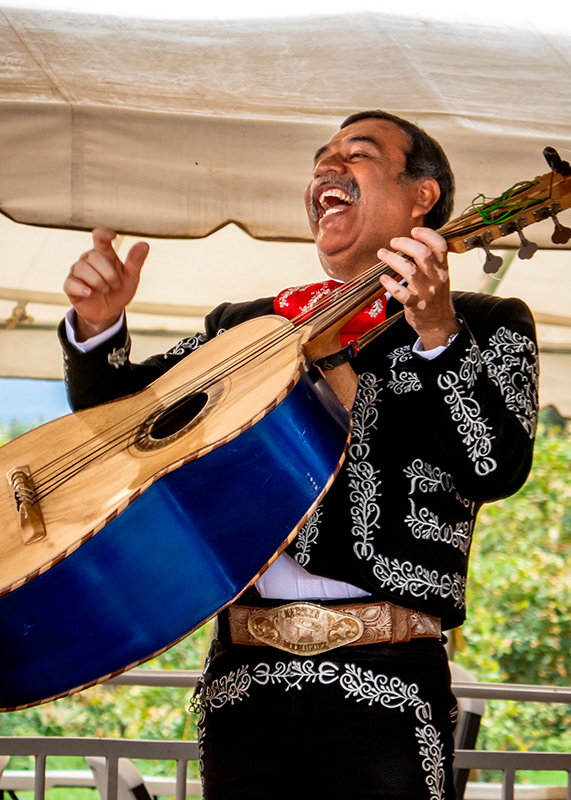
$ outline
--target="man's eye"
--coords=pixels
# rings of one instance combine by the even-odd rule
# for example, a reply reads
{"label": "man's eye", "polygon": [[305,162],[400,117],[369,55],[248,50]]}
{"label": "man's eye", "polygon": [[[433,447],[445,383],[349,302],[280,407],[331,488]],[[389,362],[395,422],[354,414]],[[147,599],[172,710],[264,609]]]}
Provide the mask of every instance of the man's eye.
{"label": "man's eye", "polygon": [[349,159],[352,160],[352,159],[367,158],[368,154],[364,152],[358,151],[351,154],[350,153]]}

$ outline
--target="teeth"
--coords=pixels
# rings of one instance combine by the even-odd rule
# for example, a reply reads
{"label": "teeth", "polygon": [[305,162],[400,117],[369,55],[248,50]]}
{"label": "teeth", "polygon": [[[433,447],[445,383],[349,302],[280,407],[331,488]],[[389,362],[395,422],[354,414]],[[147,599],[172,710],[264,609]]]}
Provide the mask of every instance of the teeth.
{"label": "teeth", "polygon": [[338,198],[348,204],[354,204],[352,197],[347,193],[340,189],[329,189],[322,193],[319,198],[319,203],[325,210],[326,214],[335,212],[335,207],[331,207],[330,203],[328,202],[328,198]]}
{"label": "teeth", "polygon": [[338,206],[334,207],[327,209],[323,215],[323,219],[326,216],[333,214],[338,213],[343,210],[343,208]]}

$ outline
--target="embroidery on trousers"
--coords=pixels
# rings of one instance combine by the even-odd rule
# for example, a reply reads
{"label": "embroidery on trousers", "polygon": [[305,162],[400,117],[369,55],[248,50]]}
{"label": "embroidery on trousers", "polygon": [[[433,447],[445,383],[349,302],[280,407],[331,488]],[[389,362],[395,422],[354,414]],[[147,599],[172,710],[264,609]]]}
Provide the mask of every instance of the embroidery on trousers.
{"label": "embroidery on trousers", "polygon": [[398,677],[389,678],[383,674],[376,674],[371,670],[364,670],[354,664],[346,664],[342,667],[331,662],[293,661],[281,661],[273,665],[261,662],[250,671],[249,665],[242,665],[238,670],[213,681],[204,691],[198,728],[199,755],[201,764],[205,738],[204,721],[207,712],[219,709],[228,703],[245,700],[249,695],[247,690],[254,683],[263,686],[269,684],[283,686],[286,692],[292,689],[302,691],[304,685],[318,682],[324,685],[338,684],[345,693],[345,698],[372,705],[377,703],[385,708],[403,712],[407,709],[414,710],[419,725],[415,727],[415,737],[419,745],[419,754],[431,800],[443,800],[445,779],[443,745],[441,734],[432,723],[432,705],[420,698],[417,684],[407,684]]}

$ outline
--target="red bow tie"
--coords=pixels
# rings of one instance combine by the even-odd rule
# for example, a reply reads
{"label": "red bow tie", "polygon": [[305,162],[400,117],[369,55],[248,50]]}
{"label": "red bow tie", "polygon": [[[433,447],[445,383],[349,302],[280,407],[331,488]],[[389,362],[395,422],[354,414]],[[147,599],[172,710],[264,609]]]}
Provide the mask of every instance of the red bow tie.
{"label": "red bow tie", "polygon": [[[302,314],[311,312],[320,301],[340,286],[343,283],[335,280],[329,280],[323,282],[299,287],[295,287],[283,290],[274,300],[274,313],[291,320]],[[341,329],[341,347],[359,337],[386,319],[386,296],[383,295],[362,311]]]}

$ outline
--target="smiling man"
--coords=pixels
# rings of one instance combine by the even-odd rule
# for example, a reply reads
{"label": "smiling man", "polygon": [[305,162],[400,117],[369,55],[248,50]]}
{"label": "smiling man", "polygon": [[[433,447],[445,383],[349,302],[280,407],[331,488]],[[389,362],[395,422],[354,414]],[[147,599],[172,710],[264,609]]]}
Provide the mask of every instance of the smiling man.
{"label": "smiling man", "polygon": [[[482,504],[514,493],[524,482],[530,469],[537,410],[537,352],[532,316],[521,301],[450,292],[445,241],[435,230],[447,220],[452,206],[453,176],[441,147],[419,127],[381,111],[353,115],[316,154],[313,174],[304,198],[324,272],[341,282],[357,277],[380,258],[394,269],[398,278],[380,278],[388,294],[350,323],[349,339],[401,310],[405,314],[348,363],[342,355],[335,360],[339,395],[352,400],[353,430],[347,457],[328,494],[296,538],[240,601],[221,614],[202,686],[199,737],[205,800],[285,800],[341,796],[354,800],[449,800],[454,797],[452,778],[454,703],[442,634],[465,619],[465,584],[475,517]],[[307,300],[307,292],[287,290],[275,298],[216,308],[206,319],[206,333],[191,337],[163,356],[131,365],[124,309],[134,294],[148,247],[138,243],[121,264],[112,247],[113,231],[96,229],[93,248],[75,263],[64,285],[74,307],[61,329],[70,399],[75,409],[103,402],[140,389],[210,338],[246,319],[270,312],[294,317]]]}
{"label": "smiling man", "polygon": [[408,236],[412,228],[421,222],[440,196],[440,187],[435,179],[427,176],[411,180],[406,173],[407,134],[390,121],[366,118],[347,123],[329,143],[318,150],[315,157],[314,178],[306,190],[306,204],[311,227],[325,271],[334,278],[349,279],[375,263],[378,250],[382,247],[388,248],[392,237],[399,235]]}

